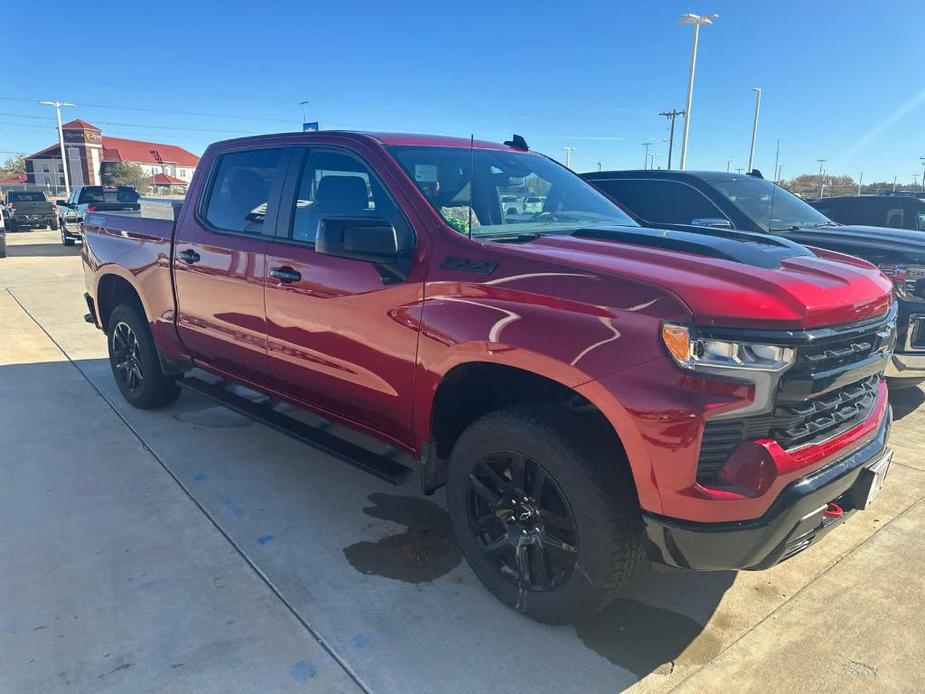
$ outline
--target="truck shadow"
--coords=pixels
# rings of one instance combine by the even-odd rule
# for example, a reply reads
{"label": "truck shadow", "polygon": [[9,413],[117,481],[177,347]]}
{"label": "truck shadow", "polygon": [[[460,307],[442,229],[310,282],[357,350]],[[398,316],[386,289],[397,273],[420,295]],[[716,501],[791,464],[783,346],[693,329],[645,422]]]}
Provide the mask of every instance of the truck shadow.
{"label": "truck shadow", "polygon": [[[689,665],[706,664],[722,650],[721,638],[703,630],[735,578],[735,572],[688,572],[647,564],[628,592],[603,611],[574,625],[575,633],[582,644],[615,665],[641,678],[653,672],[669,674],[679,661]],[[367,496],[371,504],[362,511],[375,519],[390,521],[405,527],[403,531],[355,543],[344,548],[343,553],[352,567],[365,575],[376,575],[413,584],[432,582],[448,574],[462,562],[447,512],[435,502],[420,497],[373,493]]]}
{"label": "truck shadow", "polygon": [[919,387],[911,387],[895,390],[890,390],[889,395],[889,400],[892,407],[894,421],[900,420],[912,412],[920,406],[925,399],[925,392]]}
{"label": "truck shadow", "polygon": [[7,234],[7,248],[6,246],[7,257],[45,257],[68,256],[79,256],[80,252],[80,245],[66,247],[60,244],[42,243],[18,244],[10,243],[10,236]]}

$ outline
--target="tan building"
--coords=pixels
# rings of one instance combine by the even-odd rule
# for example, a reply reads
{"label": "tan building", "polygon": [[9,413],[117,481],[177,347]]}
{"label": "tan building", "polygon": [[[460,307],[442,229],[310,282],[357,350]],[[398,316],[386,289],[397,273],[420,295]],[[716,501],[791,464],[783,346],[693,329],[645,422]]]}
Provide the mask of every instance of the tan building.
{"label": "tan building", "polygon": [[[99,128],[83,120],[77,119],[62,125],[71,188],[81,185],[101,185],[101,173],[107,165],[122,162],[137,164],[148,175],[152,177],[162,174],[188,185],[200,158],[179,146],[104,136]],[[45,187],[59,188],[65,185],[59,145],[55,144],[25,159],[27,183]]]}

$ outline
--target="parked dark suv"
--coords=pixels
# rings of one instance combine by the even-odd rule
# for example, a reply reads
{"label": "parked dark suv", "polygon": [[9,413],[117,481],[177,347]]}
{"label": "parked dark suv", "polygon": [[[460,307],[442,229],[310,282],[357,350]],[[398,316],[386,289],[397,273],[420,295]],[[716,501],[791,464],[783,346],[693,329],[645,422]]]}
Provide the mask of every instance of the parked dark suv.
{"label": "parked dark suv", "polygon": [[767,233],[783,236],[802,244],[828,249],[860,257],[876,264],[892,279],[899,305],[898,340],[896,352],[886,372],[893,387],[914,386],[925,379],[925,235],[915,231],[872,226],[841,225],[781,187],[759,176],[714,172],[638,170],[587,173],[582,176],[628,211],[643,225],[664,228],[689,229],[693,225]]}
{"label": "parked dark suv", "polygon": [[859,224],[921,231],[925,231],[925,200],[911,196],[881,195],[864,195],[860,196],[841,196],[809,201],[811,205],[831,219],[843,224]]}

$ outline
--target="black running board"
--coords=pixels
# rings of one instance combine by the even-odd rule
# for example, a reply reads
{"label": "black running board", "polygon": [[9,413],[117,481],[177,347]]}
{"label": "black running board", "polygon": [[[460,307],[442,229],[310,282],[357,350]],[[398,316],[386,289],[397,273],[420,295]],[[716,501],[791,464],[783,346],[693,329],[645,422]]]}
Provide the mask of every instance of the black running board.
{"label": "black running board", "polygon": [[218,384],[213,384],[195,377],[188,377],[178,380],[179,385],[186,389],[199,393],[242,415],[246,416],[288,436],[314,447],[382,480],[394,485],[399,485],[409,480],[411,469],[392,460],[334,435],[320,428],[301,421],[234,393]]}

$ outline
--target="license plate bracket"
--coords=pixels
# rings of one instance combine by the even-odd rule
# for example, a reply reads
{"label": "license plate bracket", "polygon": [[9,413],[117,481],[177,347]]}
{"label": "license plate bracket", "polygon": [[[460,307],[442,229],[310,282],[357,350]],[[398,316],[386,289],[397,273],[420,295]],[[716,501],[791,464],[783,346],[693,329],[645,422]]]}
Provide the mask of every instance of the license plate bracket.
{"label": "license plate bracket", "polygon": [[857,509],[862,510],[869,508],[882,489],[883,485],[891,464],[894,453],[889,449],[883,456],[872,465],[862,469],[854,487],[855,504]]}

